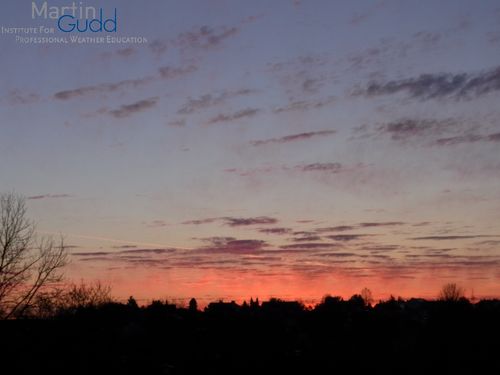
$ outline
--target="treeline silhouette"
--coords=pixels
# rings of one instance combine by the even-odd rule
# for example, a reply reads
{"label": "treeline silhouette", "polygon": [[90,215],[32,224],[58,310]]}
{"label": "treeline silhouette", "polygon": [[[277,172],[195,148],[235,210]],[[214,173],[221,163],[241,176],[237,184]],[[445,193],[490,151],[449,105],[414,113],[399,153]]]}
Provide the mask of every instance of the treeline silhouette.
{"label": "treeline silhouette", "polygon": [[141,308],[132,297],[125,303],[104,301],[63,308],[50,317],[0,321],[0,352],[4,369],[15,369],[4,373],[93,374],[97,373],[120,374],[280,374],[295,373],[308,374],[321,373],[342,374],[375,372],[405,374],[450,373],[469,371],[473,373],[500,373],[500,300],[484,300],[474,303],[463,297],[435,300],[390,298],[373,306],[361,295],[354,295],[350,299],[328,296],[314,307],[306,307],[301,302],[275,299],[262,302],[252,300],[239,304],[232,302],[213,302],[200,311],[194,298],[186,308],[162,301],[154,301]]}

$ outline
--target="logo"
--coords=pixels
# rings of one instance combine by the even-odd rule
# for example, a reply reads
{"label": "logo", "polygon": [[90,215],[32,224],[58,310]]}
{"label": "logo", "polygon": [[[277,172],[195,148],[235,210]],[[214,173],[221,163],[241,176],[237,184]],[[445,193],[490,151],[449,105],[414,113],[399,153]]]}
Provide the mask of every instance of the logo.
{"label": "logo", "polygon": [[66,33],[73,32],[86,33],[84,32],[101,33],[116,33],[118,24],[117,9],[115,8],[111,11],[105,12],[103,8],[98,8],[91,6],[85,6],[80,1],[78,5],[74,2],[69,6],[49,6],[47,1],[38,4],[33,0],[31,11],[32,15],[32,19],[40,18],[47,19],[51,19],[55,21],[58,30]]}

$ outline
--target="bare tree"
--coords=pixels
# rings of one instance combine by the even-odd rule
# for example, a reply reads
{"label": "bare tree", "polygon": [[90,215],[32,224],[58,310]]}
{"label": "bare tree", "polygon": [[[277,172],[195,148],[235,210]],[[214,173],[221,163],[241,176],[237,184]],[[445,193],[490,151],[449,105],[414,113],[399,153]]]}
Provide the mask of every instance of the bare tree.
{"label": "bare tree", "polygon": [[40,318],[49,318],[60,314],[75,313],[78,309],[93,308],[98,308],[104,305],[115,301],[111,295],[111,287],[103,284],[99,281],[86,283],[82,280],[80,284],[70,283],[38,294],[35,299],[31,311],[31,315]]}
{"label": "bare tree", "polygon": [[373,297],[371,290],[365,287],[361,291],[361,297],[363,300],[365,304],[365,306],[371,306],[374,300]]}
{"label": "bare tree", "polygon": [[461,287],[454,283],[448,283],[443,286],[439,294],[438,299],[442,301],[452,302],[456,302],[463,298],[465,298],[465,290]]}
{"label": "bare tree", "polygon": [[78,284],[70,284],[68,288],[60,299],[61,303],[60,309],[68,310],[74,310],[80,308],[98,307],[114,301],[111,295],[111,286],[102,284],[98,279],[97,281],[87,284],[82,281]]}
{"label": "bare tree", "polygon": [[21,316],[33,308],[37,295],[62,280],[61,268],[67,264],[67,252],[62,238],[57,242],[51,237],[38,238],[35,234],[35,224],[27,218],[27,211],[24,197],[12,193],[0,194],[0,318],[5,319]]}

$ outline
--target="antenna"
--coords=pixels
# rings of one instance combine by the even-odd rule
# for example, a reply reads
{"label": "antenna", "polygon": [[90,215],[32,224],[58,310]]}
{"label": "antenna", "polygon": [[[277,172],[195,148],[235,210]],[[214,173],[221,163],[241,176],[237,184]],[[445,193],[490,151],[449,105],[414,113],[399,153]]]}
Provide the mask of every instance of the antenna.
{"label": "antenna", "polygon": [[474,288],[472,288],[471,291],[471,295],[470,299],[472,303],[475,303],[477,299],[476,298],[474,294]]}

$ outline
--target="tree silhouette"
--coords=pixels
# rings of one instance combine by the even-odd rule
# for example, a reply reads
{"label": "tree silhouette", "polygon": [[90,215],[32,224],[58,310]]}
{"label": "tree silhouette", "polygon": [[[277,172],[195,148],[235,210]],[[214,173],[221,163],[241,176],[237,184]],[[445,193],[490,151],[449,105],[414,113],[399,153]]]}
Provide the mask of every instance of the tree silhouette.
{"label": "tree silhouette", "polygon": [[81,308],[98,307],[113,301],[111,294],[111,287],[103,284],[99,281],[87,284],[82,281],[80,284],[71,284],[68,289],[63,295],[60,300],[61,307],[66,310],[73,310]]}
{"label": "tree silhouette", "polygon": [[360,294],[365,304],[365,306],[371,306],[371,305],[373,302],[373,296],[371,290],[365,287],[361,290],[361,294]]}
{"label": "tree silhouette", "polygon": [[27,211],[24,197],[11,193],[0,195],[0,318],[6,319],[21,316],[34,308],[38,296],[47,291],[48,286],[53,286],[62,279],[61,268],[67,264],[67,253],[62,238],[59,243],[49,237],[39,238],[35,235],[35,224],[26,217]]}
{"label": "tree silhouette", "polygon": [[132,309],[138,309],[139,307],[136,300],[133,296],[130,296],[127,302],[127,306]]}
{"label": "tree silhouette", "polygon": [[195,298],[191,298],[191,300],[189,302],[189,311],[196,312],[198,309],[197,302]]}
{"label": "tree silhouette", "polygon": [[439,295],[438,299],[442,301],[449,302],[457,302],[463,298],[465,298],[465,290],[461,287],[459,286],[455,283],[448,283],[443,286],[439,294]]}

